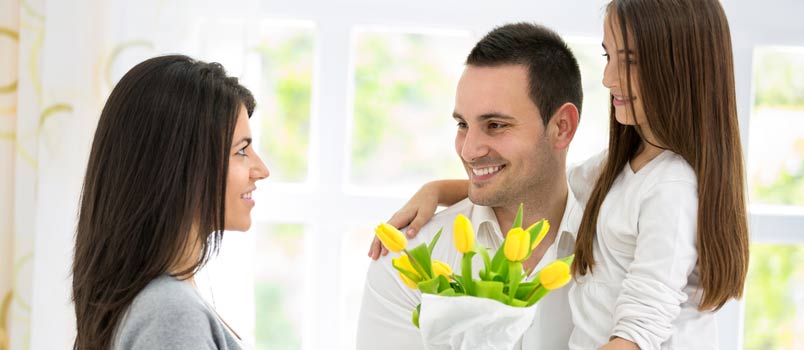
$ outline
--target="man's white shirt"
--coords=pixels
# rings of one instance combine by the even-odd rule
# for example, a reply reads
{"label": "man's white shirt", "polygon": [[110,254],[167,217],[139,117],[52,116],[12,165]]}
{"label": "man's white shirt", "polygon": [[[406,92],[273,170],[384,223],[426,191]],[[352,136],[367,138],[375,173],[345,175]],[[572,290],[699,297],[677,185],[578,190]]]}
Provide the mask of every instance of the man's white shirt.
{"label": "man's white shirt", "polygon": [[[357,350],[385,349],[390,350],[406,350],[425,349],[419,330],[411,322],[413,309],[421,302],[420,292],[407,287],[401,280],[390,260],[399,254],[391,253],[371,263],[367,274],[358,324]],[[504,238],[492,208],[473,204],[468,198],[435,215],[420,231],[417,237],[409,240],[408,247],[430,242],[440,228],[444,230],[432,253],[433,258],[447,263],[455,269],[460,267],[462,255],[454,248],[452,227],[455,217],[461,213],[472,221],[478,243],[488,248],[491,256],[502,244]],[[568,303],[569,284],[561,289],[553,291],[539,302],[533,324],[526,332],[517,348],[526,349],[566,349],[573,326]],[[572,192],[568,191],[567,202],[556,238],[528,278],[529,281],[545,266],[556,259],[571,255],[574,249],[575,235],[583,213]],[[477,254],[473,260],[474,277],[483,266],[482,258]]]}

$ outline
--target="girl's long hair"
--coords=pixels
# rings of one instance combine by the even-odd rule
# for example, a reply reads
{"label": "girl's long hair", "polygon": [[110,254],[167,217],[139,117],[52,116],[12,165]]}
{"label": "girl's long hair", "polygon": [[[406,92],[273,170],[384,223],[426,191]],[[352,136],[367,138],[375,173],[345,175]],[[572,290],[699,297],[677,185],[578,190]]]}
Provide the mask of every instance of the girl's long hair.
{"label": "girl's long hair", "polygon": [[[629,96],[633,96],[631,84],[632,68],[635,72],[647,121],[654,135],[663,147],[683,157],[694,169],[698,183],[697,247],[702,298],[699,310],[719,309],[731,298],[741,298],[748,267],[749,245],[742,150],[738,124],[730,31],[725,14],[718,0],[613,0],[606,9],[611,23],[619,23],[619,28],[611,28],[623,34],[626,52],[634,51],[638,62],[634,68],[626,62],[626,82]],[[633,126],[620,124],[616,121],[613,103],[610,107],[610,134],[608,156],[585,209],[577,238],[575,259],[571,268],[576,275],[584,275],[594,267],[593,247],[600,208],[615,179],[636,153],[642,141],[638,130]],[[634,48],[628,48],[628,35],[633,35]]]}
{"label": "girl's long hair", "polygon": [[[252,94],[232,77],[228,77],[220,64],[200,62],[185,56],[173,55],[149,59],[133,67],[113,89],[103,109],[95,132],[82,191],[74,250],[72,293],[77,323],[77,335],[73,349],[110,349],[117,325],[136,295],[153,279],[165,273],[187,278],[200,269],[217,250],[224,230],[226,184],[230,149],[239,109],[245,106],[250,117],[255,106]],[[193,247],[200,250],[199,258],[184,271],[170,271]]]}

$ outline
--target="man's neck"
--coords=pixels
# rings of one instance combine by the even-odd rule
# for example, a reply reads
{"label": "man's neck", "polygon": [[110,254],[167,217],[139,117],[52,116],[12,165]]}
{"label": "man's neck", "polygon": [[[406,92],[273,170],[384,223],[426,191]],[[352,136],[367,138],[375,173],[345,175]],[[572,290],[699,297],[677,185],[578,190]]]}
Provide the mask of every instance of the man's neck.
{"label": "man's neck", "polygon": [[[562,183],[547,187],[552,189],[541,194],[534,194],[522,200],[523,206],[523,216],[522,227],[525,228],[542,219],[546,219],[550,224],[550,229],[539,245],[534,249],[530,258],[523,262],[526,273],[530,274],[534,267],[539,263],[546,252],[556,239],[559,227],[563,218],[568,196],[568,189],[565,178]],[[493,208],[502,232],[503,237],[506,237],[509,230],[513,224],[519,205],[517,204],[512,206],[498,207]]]}
{"label": "man's neck", "polygon": [[[528,196],[522,200],[523,206],[523,217],[522,226],[525,228],[542,219],[546,219],[550,222],[551,226],[556,228],[561,222],[566,205],[568,188],[565,181],[562,186],[555,186],[550,192],[537,195]],[[518,211],[519,203],[507,206],[495,207],[493,208],[504,237],[507,236],[507,232],[511,227]]]}

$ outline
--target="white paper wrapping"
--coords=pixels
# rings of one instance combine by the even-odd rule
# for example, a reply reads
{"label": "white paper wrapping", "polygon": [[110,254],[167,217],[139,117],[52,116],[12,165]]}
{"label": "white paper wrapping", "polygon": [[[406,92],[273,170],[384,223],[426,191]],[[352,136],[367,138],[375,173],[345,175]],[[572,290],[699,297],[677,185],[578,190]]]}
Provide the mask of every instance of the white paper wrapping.
{"label": "white paper wrapping", "polygon": [[422,302],[419,323],[422,337],[426,348],[432,350],[512,350],[533,321],[537,304],[526,308],[509,306],[494,300],[468,296],[446,297],[429,294],[422,294]]}

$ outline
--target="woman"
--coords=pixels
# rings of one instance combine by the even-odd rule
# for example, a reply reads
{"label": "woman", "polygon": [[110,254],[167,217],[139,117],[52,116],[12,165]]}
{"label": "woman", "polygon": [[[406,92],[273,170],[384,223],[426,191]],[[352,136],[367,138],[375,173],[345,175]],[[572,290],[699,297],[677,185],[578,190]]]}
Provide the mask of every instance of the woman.
{"label": "woman", "polygon": [[251,225],[250,212],[254,205],[251,195],[257,181],[269,176],[268,170],[252,146],[248,121],[256,105],[252,94],[233,77],[228,77],[220,64],[200,62],[185,56],[174,55],[149,59],[132,68],[113,89],[100,116],[90,155],[81,198],[73,266],[73,294],[77,323],[77,335],[73,349],[237,349],[241,347],[238,336],[203,300],[195,289],[193,276],[218,249],[225,230],[246,231]]}

